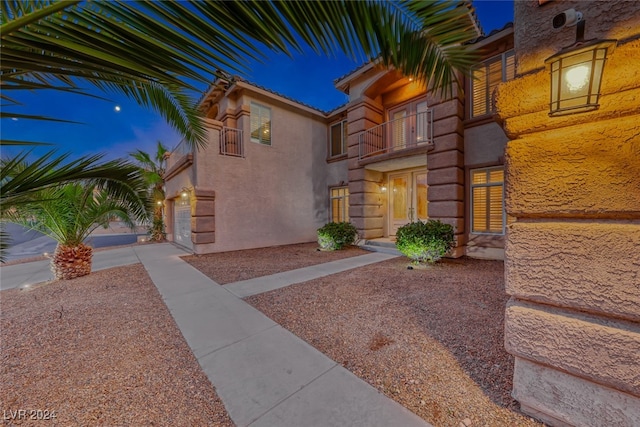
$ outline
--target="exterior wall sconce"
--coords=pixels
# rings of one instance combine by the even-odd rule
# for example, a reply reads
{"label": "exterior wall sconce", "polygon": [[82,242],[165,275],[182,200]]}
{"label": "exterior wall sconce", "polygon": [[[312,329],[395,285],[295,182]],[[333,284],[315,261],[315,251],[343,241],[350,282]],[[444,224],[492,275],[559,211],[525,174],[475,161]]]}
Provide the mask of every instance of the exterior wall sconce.
{"label": "exterior wall sconce", "polygon": [[187,199],[190,193],[190,189],[183,187],[181,191],[181,195],[182,199]]}
{"label": "exterior wall sconce", "polygon": [[564,48],[556,54],[546,59],[544,63],[550,65],[551,81],[550,116],[555,116],[592,111],[600,107],[598,103],[602,76],[606,58],[616,44],[616,40],[601,40],[593,39],[585,41],[584,36],[585,20],[580,20],[577,24],[577,31],[575,44]]}

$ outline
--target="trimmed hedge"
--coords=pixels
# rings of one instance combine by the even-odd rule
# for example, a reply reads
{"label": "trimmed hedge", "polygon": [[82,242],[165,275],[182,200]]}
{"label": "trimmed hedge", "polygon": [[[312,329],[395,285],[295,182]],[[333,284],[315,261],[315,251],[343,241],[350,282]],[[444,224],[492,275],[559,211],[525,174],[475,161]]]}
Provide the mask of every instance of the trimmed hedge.
{"label": "trimmed hedge", "polygon": [[440,260],[455,244],[453,227],[438,220],[429,220],[426,222],[418,221],[407,224],[399,228],[396,235],[396,246],[399,251],[412,260],[414,264],[425,263],[434,263]]}
{"label": "trimmed hedge", "polygon": [[322,250],[338,250],[343,248],[344,246],[351,245],[356,241],[357,235],[357,229],[349,222],[331,222],[317,230],[318,243]]}

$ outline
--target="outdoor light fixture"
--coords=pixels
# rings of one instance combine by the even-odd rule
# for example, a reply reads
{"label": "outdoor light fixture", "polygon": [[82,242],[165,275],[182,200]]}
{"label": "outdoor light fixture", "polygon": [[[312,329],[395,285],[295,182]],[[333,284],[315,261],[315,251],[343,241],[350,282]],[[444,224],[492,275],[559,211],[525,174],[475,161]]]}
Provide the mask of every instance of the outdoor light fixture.
{"label": "outdoor light fixture", "polygon": [[189,196],[190,190],[189,188],[185,187],[183,187],[181,191],[181,196],[184,200],[185,199]]}
{"label": "outdoor light fixture", "polygon": [[[580,14],[580,20],[576,22],[577,28],[576,40],[574,44],[566,47],[556,54],[546,59],[545,64],[550,64],[551,81],[550,116],[556,116],[591,111],[597,109],[604,66],[607,55],[615,47],[616,40],[584,40],[584,32],[585,22]],[[554,17],[554,27],[558,26]]]}

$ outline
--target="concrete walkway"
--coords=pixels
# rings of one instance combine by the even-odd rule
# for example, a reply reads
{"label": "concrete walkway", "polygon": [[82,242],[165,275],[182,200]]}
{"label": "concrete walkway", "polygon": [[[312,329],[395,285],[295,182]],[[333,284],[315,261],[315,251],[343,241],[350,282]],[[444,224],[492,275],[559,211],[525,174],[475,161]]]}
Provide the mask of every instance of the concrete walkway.
{"label": "concrete walkway", "polygon": [[297,283],[300,283],[355,268],[387,260],[397,256],[383,253],[373,253],[364,255],[334,261],[289,271],[247,280],[240,281],[225,285],[225,289],[242,298],[277,289]]}
{"label": "concrete walkway", "polygon": [[[237,426],[268,427],[325,426],[430,426],[426,422],[396,402],[388,398],[341,366],[246,303],[236,294],[249,295],[345,270],[392,257],[386,254],[370,254],[288,272],[225,286],[219,285],[179,258],[186,253],[168,243],[127,248],[134,252],[113,254],[113,262],[125,263],[142,262],[163,298],[188,344],[222,400],[230,416]],[[2,288],[21,281],[33,280],[36,274],[18,273],[14,266],[0,268]]]}
{"label": "concrete walkway", "polygon": [[[0,290],[9,289],[48,281],[53,279],[53,275],[50,269],[49,260],[37,261],[0,267]],[[135,252],[135,247],[124,247],[115,249],[100,251],[94,251],[92,269],[94,271],[125,265],[135,264],[141,262]]]}

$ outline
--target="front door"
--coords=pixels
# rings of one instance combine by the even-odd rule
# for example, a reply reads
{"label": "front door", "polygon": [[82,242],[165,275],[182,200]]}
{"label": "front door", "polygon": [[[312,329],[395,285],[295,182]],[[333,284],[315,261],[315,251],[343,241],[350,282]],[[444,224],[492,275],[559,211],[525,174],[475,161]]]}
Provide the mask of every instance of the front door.
{"label": "front door", "polygon": [[421,170],[390,174],[389,179],[389,235],[395,235],[398,228],[410,222],[419,220],[424,221],[428,219],[427,210],[427,173],[425,169]]}

